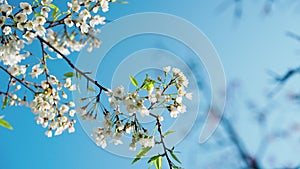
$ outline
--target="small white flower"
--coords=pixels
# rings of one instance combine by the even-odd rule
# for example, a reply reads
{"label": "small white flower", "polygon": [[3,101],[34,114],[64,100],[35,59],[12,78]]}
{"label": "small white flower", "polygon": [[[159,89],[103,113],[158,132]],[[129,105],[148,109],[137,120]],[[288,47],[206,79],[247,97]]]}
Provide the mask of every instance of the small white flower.
{"label": "small white flower", "polygon": [[101,3],[100,4],[102,8],[102,11],[105,12],[109,11],[109,4],[107,0],[101,0]]}
{"label": "small white flower", "polygon": [[74,116],[76,112],[75,110],[71,110],[70,109],[69,114],[70,117],[74,117]]}
{"label": "small white flower", "polygon": [[152,103],[156,103],[157,101],[157,99],[154,94],[150,95],[149,96],[149,101]]}
{"label": "small white flower", "polygon": [[49,86],[48,82],[45,80],[46,81],[42,81],[41,84],[41,85],[43,89],[47,89]]}
{"label": "small white flower", "polygon": [[184,95],[187,99],[192,100],[192,93],[185,93]]}
{"label": "small white flower", "polygon": [[63,91],[61,91],[61,96],[65,99],[69,98],[68,97],[68,95]]}
{"label": "small white flower", "polygon": [[68,105],[71,107],[75,107],[75,103],[73,102],[68,102]]}
{"label": "small white flower", "polygon": [[46,29],[41,25],[36,25],[34,28],[35,32],[36,30],[37,35],[42,36],[44,36],[46,32]]}
{"label": "small white flower", "polygon": [[123,86],[119,86],[119,87],[113,89],[113,94],[115,97],[122,98],[123,96],[124,91],[124,87]]}
{"label": "small white flower", "polygon": [[54,134],[55,136],[60,135],[61,135],[63,131],[63,127],[58,127],[55,132]]}
{"label": "small white flower", "polygon": [[90,19],[91,15],[90,12],[86,9],[82,10],[79,14],[79,18],[80,18],[84,21],[86,21],[89,17]]}
{"label": "small white flower", "polygon": [[175,76],[179,76],[179,75],[181,72],[181,70],[177,68],[172,68],[173,75]]}
{"label": "small white flower", "polygon": [[135,143],[131,143],[129,147],[129,150],[134,151],[136,150],[136,144]]}
{"label": "small white flower", "polygon": [[97,15],[93,17],[90,21],[91,28],[92,27],[93,27],[100,24],[103,25],[105,24],[105,19],[107,18],[103,17],[99,16],[101,15]]}
{"label": "small white flower", "polygon": [[29,3],[25,2],[21,2],[20,5],[21,9],[23,9],[23,12],[29,15],[30,14],[32,13],[32,7]]}
{"label": "small white flower", "polygon": [[143,147],[154,147],[155,143],[154,137],[150,137],[152,138],[141,138],[139,141],[139,142],[142,146]]}
{"label": "small white flower", "polygon": [[13,94],[12,97],[12,99],[16,100],[18,98],[16,94]]}
{"label": "small white flower", "polygon": [[47,127],[49,123],[47,122],[49,121],[45,121],[42,123],[42,127],[45,128]]}
{"label": "small white flower", "polygon": [[185,113],[186,111],[186,106],[185,105],[181,105],[177,107],[177,110],[181,113]]}
{"label": "small white flower", "polygon": [[51,136],[52,138],[52,130],[47,130],[45,133],[46,136],[50,138]]}
{"label": "small white flower", "polygon": [[10,5],[6,3],[5,3],[1,5],[0,8],[0,13],[5,13],[6,16],[9,16],[11,13],[13,9],[14,8]]}
{"label": "small white flower", "polygon": [[128,106],[127,104],[126,111],[130,114],[132,114],[136,112],[136,108],[133,104],[129,104]]}
{"label": "small white flower", "polygon": [[121,140],[122,134],[118,133],[115,133],[113,136],[112,143],[113,141],[114,145],[124,144],[123,143]]}
{"label": "small white flower", "polygon": [[165,67],[163,69],[166,74],[168,74],[171,69],[171,67],[169,66]]}
{"label": "small white flower", "polygon": [[83,22],[80,26],[81,33],[84,34],[89,32],[89,28],[90,26],[88,24],[84,23]]}
{"label": "small white flower", "polygon": [[163,117],[159,115],[158,117],[157,117],[160,122],[161,122],[165,119]]}
{"label": "small white flower", "polygon": [[125,131],[127,134],[131,134],[129,133],[133,132],[133,128],[134,127],[130,126],[126,128]]}
{"label": "small white flower", "polygon": [[50,12],[50,8],[48,7],[42,7],[41,10],[41,14],[46,18],[48,18],[48,13]]}
{"label": "small white flower", "polygon": [[15,91],[17,91],[21,89],[21,85],[17,85],[15,88]]}
{"label": "small white flower", "polygon": [[17,28],[22,31],[24,31],[24,24],[22,23],[17,23]]}
{"label": "small white flower", "polygon": [[140,111],[142,117],[147,116],[149,116],[150,112],[149,111],[146,107],[143,107]]}
{"label": "small white flower", "polygon": [[[69,111],[69,107],[68,106],[63,104],[60,108],[59,110],[63,113],[65,113]],[[65,117],[65,116],[64,115],[64,117]]]}
{"label": "small white flower", "polygon": [[[73,3],[71,6],[72,10],[75,12],[79,12],[80,8],[81,8],[79,4],[77,3]],[[75,0],[75,2],[76,2],[76,1]]]}
{"label": "small white flower", "polygon": [[182,97],[177,97],[176,100],[177,103],[182,103]]}
{"label": "small white flower", "polygon": [[27,31],[22,37],[28,41],[28,44],[31,44],[33,39],[36,37],[36,34],[29,31]]}
{"label": "small white flower", "polygon": [[47,5],[51,3],[53,1],[51,0],[43,0],[41,1],[42,5]]}
{"label": "small white flower", "polygon": [[40,68],[40,64],[36,64],[38,65],[34,65],[32,68],[32,72],[29,74],[33,77],[31,78],[36,78],[41,74],[42,74],[44,70]]}
{"label": "small white flower", "polygon": [[97,6],[92,9],[93,13],[97,13],[99,9],[99,6]]}
{"label": "small white flower", "polygon": [[76,89],[76,84],[74,84],[69,87],[68,88],[69,91],[75,91]]}
{"label": "small white flower", "polygon": [[75,129],[73,125],[68,128],[68,132],[71,133],[75,132]]}
{"label": "small white flower", "polygon": [[66,88],[70,87],[72,84],[71,85],[72,81],[71,83],[71,78],[66,78],[64,86]]}
{"label": "small white flower", "polygon": [[29,21],[25,23],[27,24],[24,25],[24,28],[28,29],[26,30],[31,30],[35,27],[35,23],[33,21]]}
{"label": "small white flower", "polygon": [[7,26],[5,26],[3,30],[4,35],[8,35],[11,34],[11,27]]}
{"label": "small white flower", "polygon": [[25,23],[27,20],[27,15],[23,13],[18,13],[15,17],[16,22],[21,23]]}
{"label": "small white flower", "polygon": [[47,22],[46,21],[45,17],[41,16],[40,16],[36,17],[36,18],[34,22],[36,25],[43,25]]}
{"label": "small white flower", "polygon": [[176,107],[172,105],[170,108],[170,115],[172,118],[176,118],[179,112],[178,111]]}
{"label": "small white flower", "polygon": [[58,80],[57,79],[54,75],[50,75],[49,78],[49,83],[53,84],[54,85],[58,84]]}
{"label": "small white flower", "polygon": [[74,24],[71,18],[69,17],[65,19],[64,18],[64,22],[68,27],[72,27]]}

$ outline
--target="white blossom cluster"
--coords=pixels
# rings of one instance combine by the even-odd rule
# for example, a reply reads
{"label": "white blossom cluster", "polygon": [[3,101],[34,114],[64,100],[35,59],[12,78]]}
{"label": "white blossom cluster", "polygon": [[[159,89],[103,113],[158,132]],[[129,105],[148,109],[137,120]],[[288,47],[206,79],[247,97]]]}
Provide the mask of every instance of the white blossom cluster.
{"label": "white blossom cluster", "polygon": [[69,78],[66,79],[64,84],[57,80],[57,77],[51,76],[49,81],[43,81],[42,84],[43,92],[37,93],[34,98],[32,102],[30,103],[31,111],[37,115],[36,119],[37,123],[48,129],[45,134],[49,137],[52,137],[52,131],[55,131],[54,135],[61,135],[64,130],[68,129],[69,133],[75,132],[74,123],[76,122],[73,118],[76,112],[74,108],[76,103],[70,102],[61,103],[61,99],[67,99],[68,96],[64,90],[65,89],[72,91],[76,89],[76,86],[71,84],[71,79]]}
{"label": "white blossom cluster", "polygon": [[[97,145],[103,148],[107,147],[107,140],[110,139],[116,144],[122,144],[121,137],[125,134],[132,134],[132,142],[130,145],[130,150],[135,150],[137,143],[144,147],[153,147],[155,144],[154,136],[148,134],[147,130],[140,124],[135,113],[140,113],[141,117],[147,116],[151,116],[162,122],[164,117],[153,113],[153,110],[158,109],[166,109],[170,117],[175,118],[177,117],[179,113],[186,113],[186,107],[183,103],[183,98],[192,99],[192,93],[187,93],[185,89],[188,85],[189,82],[185,75],[177,68],[172,68],[169,66],[164,68],[164,77],[157,77],[157,80],[151,79],[147,75],[141,86],[138,86],[137,81],[132,77],[133,84],[136,86],[136,90],[132,92],[125,92],[123,85],[105,93],[109,98],[110,107],[114,110],[112,113],[105,111],[105,119],[103,123],[103,127],[96,128],[94,131],[93,136]],[[144,90],[146,90],[148,94],[146,95],[142,95]],[[120,120],[121,117],[127,120]]]}
{"label": "white blossom cluster", "polygon": [[[101,41],[93,36],[94,34],[99,32],[100,30],[96,29],[95,26],[105,24],[105,17],[101,16],[97,14],[100,8],[101,8],[103,12],[107,12],[109,8],[108,6],[109,2],[108,0],[73,0],[67,3],[68,7],[68,11],[61,12],[52,2],[52,0],[43,0],[39,2],[33,1],[32,5],[27,2],[21,2],[19,6],[11,6],[6,0],[2,0],[0,3],[0,24],[2,36],[1,35],[0,60],[6,65],[14,65],[19,63],[30,54],[27,52],[21,52],[25,46],[24,44],[30,45],[38,36],[44,38],[62,53],[66,55],[70,54],[69,49],[72,51],[80,51],[89,41],[90,43],[89,51],[94,47],[99,47]],[[60,34],[51,29],[60,25],[66,25],[69,29],[64,28]]]}
{"label": "white blossom cluster", "polygon": [[[50,56],[52,52],[56,53],[57,58],[67,57],[72,52],[79,52],[84,46],[89,45],[87,50],[91,51],[95,47],[99,47],[102,41],[94,36],[101,31],[99,27],[104,24],[106,18],[102,15],[109,10],[109,6],[110,0],[72,0],[56,3],[65,3],[67,8],[64,12],[56,6],[54,0],[33,0],[32,3],[26,2],[21,2],[16,6],[9,4],[7,0],[0,0],[0,66],[6,69],[10,76],[10,82],[8,86],[7,92],[0,91],[0,95],[3,96],[3,107],[7,104],[11,106],[28,105],[36,115],[37,124],[41,124],[44,128],[48,128],[46,135],[51,138],[53,131],[55,135],[60,135],[63,131],[67,129],[71,132],[75,131],[74,126],[75,120],[72,119],[75,113],[75,104],[67,99],[67,90],[72,91],[76,89],[76,85],[71,83],[71,79],[67,78],[63,83],[55,76],[51,74],[46,62],[56,59]],[[41,57],[37,59],[38,63],[30,61],[30,64],[26,64],[26,59],[33,56],[33,53],[28,51],[28,46],[33,44],[34,41],[41,43],[42,52]],[[33,101],[29,101],[25,94],[23,98],[18,97],[22,85],[34,93]],[[11,86],[15,86],[13,90]]]}

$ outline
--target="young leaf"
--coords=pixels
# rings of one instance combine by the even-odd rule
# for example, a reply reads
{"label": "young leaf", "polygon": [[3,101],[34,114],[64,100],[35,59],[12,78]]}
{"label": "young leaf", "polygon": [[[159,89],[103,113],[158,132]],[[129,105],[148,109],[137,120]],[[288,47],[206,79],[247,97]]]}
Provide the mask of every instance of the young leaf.
{"label": "young leaf", "polygon": [[152,169],[151,168],[153,164],[153,163],[152,161],[149,165],[148,169]]}
{"label": "young leaf", "polygon": [[155,161],[155,165],[156,169],[162,169],[162,158],[160,155]]}
{"label": "young leaf", "polygon": [[167,132],[162,135],[165,137],[170,134],[176,132],[175,130],[168,130]]}
{"label": "young leaf", "polygon": [[171,155],[174,160],[181,164],[181,162],[173,152],[174,151],[169,151]]}
{"label": "young leaf", "polygon": [[67,72],[69,73],[65,73],[64,76],[67,77],[73,77],[75,75],[74,72]]}
{"label": "young leaf", "polygon": [[151,157],[148,161],[148,163],[150,163],[154,161],[162,155],[158,155]]}
{"label": "young leaf", "polygon": [[140,160],[142,158],[150,151],[152,147],[143,147],[137,154],[135,158],[132,162],[131,164],[133,164]]}
{"label": "young leaf", "polygon": [[6,121],[2,119],[0,119],[0,126],[4,127],[8,129],[13,130],[13,127]]}
{"label": "young leaf", "polygon": [[5,109],[7,105],[8,99],[8,97],[6,96],[3,101],[2,108],[3,109]]}
{"label": "young leaf", "polygon": [[134,77],[130,75],[131,76],[129,76],[132,84],[136,87],[138,87],[138,82]]}
{"label": "young leaf", "polygon": [[49,4],[49,7],[53,9],[54,10],[52,14],[52,17],[54,21],[56,21],[58,17],[57,18],[58,11],[59,13],[59,8],[57,6],[53,4]]}
{"label": "young leaf", "polygon": [[88,91],[95,92],[97,91],[92,87],[88,87],[88,89],[87,87]]}

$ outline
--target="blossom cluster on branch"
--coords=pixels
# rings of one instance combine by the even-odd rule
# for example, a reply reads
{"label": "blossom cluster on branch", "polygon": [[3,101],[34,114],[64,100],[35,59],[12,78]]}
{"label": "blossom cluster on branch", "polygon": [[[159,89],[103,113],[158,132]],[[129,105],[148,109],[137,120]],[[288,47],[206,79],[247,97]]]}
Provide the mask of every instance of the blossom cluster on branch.
{"label": "blossom cluster on branch", "polygon": [[[20,2],[18,6],[11,5],[5,0],[0,0],[0,26],[1,30],[0,61],[3,65],[0,68],[9,75],[9,81],[7,91],[2,91],[0,95],[4,96],[3,103],[3,109],[7,104],[11,106],[24,105],[31,107],[32,112],[36,114],[36,122],[47,128],[46,135],[52,137],[52,130],[57,136],[67,129],[71,132],[75,131],[74,126],[75,121],[73,118],[75,111],[75,105],[73,101],[69,101],[67,92],[76,90],[76,85],[71,83],[71,77],[59,78],[52,74],[47,65],[47,62],[53,62],[57,59],[64,59],[69,63],[68,56],[72,52],[79,52],[84,46],[89,45],[88,50],[91,51],[93,47],[99,47],[102,41],[95,37],[95,34],[100,32],[99,26],[105,24],[105,18],[101,15],[109,10],[109,0],[73,0],[70,2],[65,2],[67,7],[65,11],[61,11],[51,0],[35,0],[31,3],[25,2]],[[34,41],[39,42],[41,47],[41,55],[37,56],[32,51],[28,51],[28,46],[33,45]],[[20,96],[22,86],[33,92],[33,98],[31,102],[26,95]],[[27,60],[31,60],[29,65]]]}
{"label": "blossom cluster on branch", "polygon": [[[132,137],[132,141],[128,148],[135,151],[138,144],[142,147],[133,162],[134,163],[147,154],[150,149],[156,145],[162,145],[164,152],[153,157],[147,162],[151,165],[155,164],[156,168],[162,168],[162,157],[166,158],[170,168],[178,168],[170,157],[180,163],[174,152],[174,148],[168,148],[165,143],[164,138],[173,131],[162,132],[162,122],[166,115],[154,113],[156,109],[166,110],[171,118],[176,118],[180,113],[185,113],[187,108],[183,103],[185,98],[192,100],[192,94],[185,91],[189,81],[179,68],[164,67],[164,76],[152,78],[147,75],[140,85],[134,77],[130,76],[130,80],[136,88],[134,92],[125,92],[123,85],[112,90],[104,87],[96,80],[89,77],[90,72],[85,72],[72,63],[68,56],[72,53],[81,51],[86,45],[88,51],[99,47],[102,41],[95,36],[100,31],[100,27],[107,21],[103,14],[109,10],[109,3],[116,2],[115,0],[74,0],[66,2],[66,10],[62,10],[56,6],[52,0],[35,0],[31,3],[21,2],[16,6],[11,5],[5,0],[0,0],[0,68],[3,73],[7,74],[8,78],[7,88],[0,91],[0,95],[3,99],[2,104],[3,109],[9,106],[28,106],[35,115],[36,122],[44,128],[46,137],[59,135],[66,131],[70,133],[75,132],[76,114],[78,113],[83,120],[95,120],[99,121],[98,116],[102,113],[104,117],[101,127],[95,128],[93,136],[97,145],[106,148],[108,139],[116,145],[123,144],[122,137],[126,134]],[[86,80],[88,89],[93,88],[93,92],[98,92],[97,96],[80,98],[82,105],[75,105],[74,101],[69,98],[68,93],[80,89],[72,79]],[[63,59],[72,71],[64,74],[64,78],[54,74],[48,63]],[[152,133],[141,123],[137,112],[143,117],[148,116],[153,117],[156,122]],[[0,126],[12,129],[9,123],[0,116]],[[105,106],[101,101],[101,96],[107,96],[110,106]],[[40,52],[35,50],[30,50],[30,46],[40,46]],[[155,134],[159,134],[159,140],[156,139]],[[28,95],[28,90],[32,95]]]}
{"label": "blossom cluster on branch", "polygon": [[[97,145],[103,148],[107,147],[107,139],[114,143],[115,145],[122,144],[122,135],[131,135],[132,141],[128,148],[135,151],[138,143],[144,151],[148,151],[157,144],[162,144],[164,152],[157,157],[166,157],[174,169],[176,166],[169,158],[168,151],[172,152],[172,156],[176,158],[172,150],[166,147],[163,138],[173,131],[167,131],[166,133],[162,133],[161,125],[167,111],[169,117],[176,118],[180,114],[186,112],[186,107],[183,103],[184,98],[191,100],[192,98],[192,93],[188,93],[185,89],[188,85],[189,81],[179,68],[172,68],[170,66],[163,68],[164,72],[163,77],[150,78],[147,74],[140,86],[134,77],[130,76],[131,83],[137,88],[132,92],[125,92],[124,87],[120,86],[106,92],[106,94],[109,98],[110,107],[112,110],[103,109],[104,119],[102,126],[94,129],[93,136]],[[141,116],[139,117],[152,116],[155,120],[154,127],[150,133],[148,129],[144,127],[137,115],[138,112]],[[90,102],[88,101],[81,109],[81,116],[97,117],[91,109],[87,110],[89,106],[91,106],[101,99],[95,98]],[[159,114],[154,113],[157,109],[161,110],[165,113]],[[155,140],[155,134],[158,133],[160,140]],[[155,163],[154,159],[153,161],[149,161],[150,164]],[[141,157],[137,157],[134,163]],[[156,161],[161,158],[155,158]]]}

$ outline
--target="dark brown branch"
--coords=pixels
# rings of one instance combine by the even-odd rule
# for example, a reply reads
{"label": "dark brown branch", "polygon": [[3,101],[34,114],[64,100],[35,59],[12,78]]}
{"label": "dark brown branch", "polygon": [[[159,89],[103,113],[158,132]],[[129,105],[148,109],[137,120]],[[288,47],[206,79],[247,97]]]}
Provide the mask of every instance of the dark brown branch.
{"label": "dark brown branch", "polygon": [[49,42],[38,36],[37,38],[43,43],[45,44],[52,49],[57,53],[62,56],[63,59],[67,62],[69,66],[84,77],[90,82],[97,86],[100,90],[101,92],[101,90],[108,91],[108,89],[104,87],[95,80],[91,78],[85,73],[78,68],[63,54],[57,49],[49,43]]}
{"label": "dark brown branch", "polygon": [[163,147],[164,155],[166,157],[169,167],[169,169],[172,169],[172,162],[169,156],[167,150],[168,152],[168,149],[165,144],[164,139],[163,132],[162,134],[161,124],[158,118],[156,118],[157,122],[158,130],[160,137],[160,143],[161,143]]}
{"label": "dark brown branch", "polygon": [[0,66],[0,70],[1,69],[9,75],[10,75],[10,77],[15,79],[17,81],[22,85],[27,88],[27,89],[35,94],[36,92],[31,88],[27,85],[21,80],[12,75],[11,73],[7,71],[7,69],[2,66]]}

